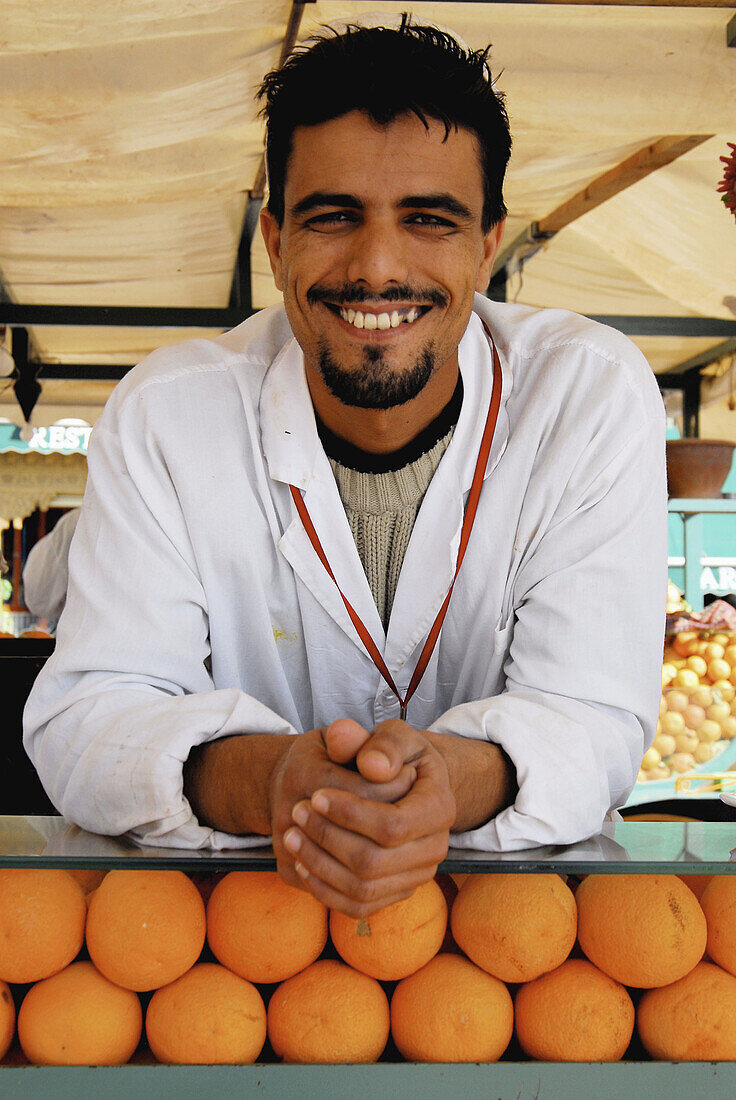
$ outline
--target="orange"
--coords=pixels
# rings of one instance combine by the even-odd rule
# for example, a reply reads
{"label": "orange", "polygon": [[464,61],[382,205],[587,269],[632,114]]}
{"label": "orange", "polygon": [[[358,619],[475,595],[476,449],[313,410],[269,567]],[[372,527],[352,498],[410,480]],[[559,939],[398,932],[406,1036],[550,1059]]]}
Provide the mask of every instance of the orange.
{"label": "orange", "polygon": [[0,980],[13,983],[27,983],[46,978],[60,971],[76,957],[83,944],[86,908],[83,890],[66,871],[46,869],[0,869]]}
{"label": "orange", "polygon": [[700,901],[707,921],[707,953],[714,962],[736,976],[736,876],[728,874],[712,877],[701,896]]}
{"label": "orange", "polygon": [[377,981],[335,960],[320,960],[278,986],[271,998],[268,1009],[268,1034],[275,1053],[287,1063],[374,1063],[381,1055],[388,1039],[390,1020],[387,996]]}
{"label": "orange", "polygon": [[11,991],[6,983],[0,981],[0,1059],[5,1055],[13,1039],[15,1028],[15,1005]]}
{"label": "orange", "polygon": [[626,989],[586,960],[570,958],[554,970],[520,987],[515,1000],[516,1033],[522,1048],[529,1057],[545,1061],[586,1062],[620,1061],[632,1037],[635,1019],[634,1005]]}
{"label": "orange", "polygon": [[107,873],[106,869],[99,870],[93,869],[69,869],[67,873],[71,875],[80,886],[87,897],[99,886]]}
{"label": "orange", "polygon": [[707,875],[702,875],[680,874],[678,876],[692,891],[700,901],[703,892],[713,876]]}
{"label": "orange", "polygon": [[447,905],[441,888],[435,881],[431,880],[418,887],[410,897],[389,905],[367,917],[356,919],[335,910],[330,911],[330,931],[333,943],[341,957],[351,966],[374,978],[382,980],[397,980],[412,974],[431,959],[441,949],[447,926]]}
{"label": "orange", "polygon": [[72,964],[59,973],[32,986],[24,998],[18,1017],[18,1034],[23,1051],[31,1063],[41,1065],[119,1065],[128,1061],[138,1045],[142,1028],[142,1009],[137,995],[110,982],[88,961],[80,961]]}
{"label": "orange", "polygon": [[706,946],[706,920],[695,894],[675,875],[653,874],[597,874],[588,876],[578,889],[576,896],[578,907],[578,936],[581,948],[590,961],[615,980],[629,986],[647,988],[669,984],[684,976],[701,960]]}
{"label": "orange", "polygon": [[207,907],[207,938],[211,949],[218,961],[241,977],[251,982],[274,983],[285,979],[304,969],[319,956],[327,941],[327,908],[311,895],[286,884],[277,872],[231,872],[221,878],[212,892]]}
{"label": "orange", "polygon": [[188,1064],[227,1064],[255,1062],[263,1047],[266,1036],[266,1011],[261,995],[254,985],[218,964],[200,963],[174,982],[156,991],[150,1001],[146,1016],[146,1032],[149,1045],[154,1055],[160,1062]]}
{"label": "orange", "polygon": [[653,1059],[672,1061],[736,1061],[736,978],[713,963],[701,962],[686,976],[664,987],[650,990],[642,996],[637,1009],[637,1027],[643,1045]]}
{"label": "orange", "polygon": [[502,981],[514,982],[529,981],[558,966],[567,958],[575,942],[576,932],[576,898],[560,876],[553,874],[472,874],[463,884],[453,907],[451,918],[452,932],[457,943],[473,962]]}
{"label": "orange", "polygon": [[506,985],[460,955],[440,954],[396,986],[391,1003],[391,1031],[398,1050],[407,1060],[422,1062],[496,1062],[505,1051],[513,1032],[513,1004]]}
{"label": "orange", "polygon": [[174,981],[196,962],[204,945],[206,925],[204,904],[195,886],[182,872],[155,870],[118,870],[109,872],[90,898],[86,932],[87,947],[92,961],[105,977],[128,990],[148,991]]}

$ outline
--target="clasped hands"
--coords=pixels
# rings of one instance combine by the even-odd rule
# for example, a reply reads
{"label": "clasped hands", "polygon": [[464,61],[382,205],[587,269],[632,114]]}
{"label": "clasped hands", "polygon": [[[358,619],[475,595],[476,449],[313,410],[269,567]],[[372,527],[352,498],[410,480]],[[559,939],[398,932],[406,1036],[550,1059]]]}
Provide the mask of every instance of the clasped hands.
{"label": "clasped hands", "polygon": [[275,767],[270,784],[271,832],[279,871],[286,882],[307,890],[327,906],[359,918],[411,895],[418,886],[435,876],[438,863],[446,856],[456,809],[445,760],[425,733],[400,720],[385,721],[370,732],[351,719],[340,719],[324,729],[313,730],[295,738],[292,746]]}

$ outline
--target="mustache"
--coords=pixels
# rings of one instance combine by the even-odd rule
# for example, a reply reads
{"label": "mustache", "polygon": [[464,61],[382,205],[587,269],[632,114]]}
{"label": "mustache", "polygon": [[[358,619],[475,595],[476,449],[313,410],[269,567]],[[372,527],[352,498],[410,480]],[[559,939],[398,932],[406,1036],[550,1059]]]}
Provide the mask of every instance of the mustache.
{"label": "mustache", "polygon": [[450,297],[443,291],[436,287],[425,288],[415,287],[408,284],[390,286],[378,293],[358,284],[345,283],[338,287],[330,287],[318,284],[309,288],[306,295],[308,301],[312,304],[323,302],[339,305],[369,303],[376,305],[383,303],[388,304],[403,301],[407,301],[421,305],[431,305],[446,306]]}

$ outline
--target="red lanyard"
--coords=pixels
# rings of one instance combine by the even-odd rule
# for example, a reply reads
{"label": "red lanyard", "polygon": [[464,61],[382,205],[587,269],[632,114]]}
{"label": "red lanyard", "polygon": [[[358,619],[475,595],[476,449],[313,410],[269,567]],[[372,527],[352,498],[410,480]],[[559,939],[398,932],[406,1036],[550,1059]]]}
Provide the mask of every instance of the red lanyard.
{"label": "red lanyard", "polygon": [[400,716],[402,720],[406,718],[407,705],[419,684],[429,662],[443,624],[453,590],[465,553],[474,521],[499,411],[502,385],[501,367],[496,349],[493,344],[493,388],[484,430],[465,511],[455,571],[445,599],[429,632],[404,698],[400,694],[388,669],[370,633],[338,585],[308,512],[301,493],[294,485],[290,485],[291,493],[305,530],[316,553],[337,588],[352,622],[362,642],[382,676],[397,698],[401,706]]}

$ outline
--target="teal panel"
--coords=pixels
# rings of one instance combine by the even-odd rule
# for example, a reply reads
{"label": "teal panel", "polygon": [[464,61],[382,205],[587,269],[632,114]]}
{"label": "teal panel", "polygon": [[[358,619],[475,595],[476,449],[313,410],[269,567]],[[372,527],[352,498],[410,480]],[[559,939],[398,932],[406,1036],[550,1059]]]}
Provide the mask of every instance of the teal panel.
{"label": "teal panel", "polygon": [[145,1066],[60,1068],[40,1067],[0,1070],[0,1096],[21,1097],[25,1100],[67,1100],[121,1098],[128,1100],[201,1100],[206,1097],[256,1097],[266,1100],[323,1100],[348,1095],[353,1099],[400,1096],[402,1100],[444,1100],[461,1095],[464,1100],[608,1100],[666,1096],[668,1100],[692,1100],[693,1096],[736,1097],[736,1063],[677,1063],[557,1064],[528,1062],[481,1065],[443,1064],[385,1064],[366,1066],[293,1066],[191,1067]]}

